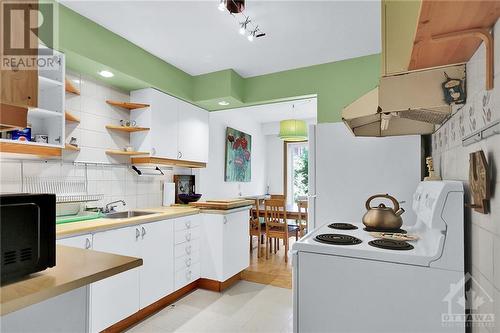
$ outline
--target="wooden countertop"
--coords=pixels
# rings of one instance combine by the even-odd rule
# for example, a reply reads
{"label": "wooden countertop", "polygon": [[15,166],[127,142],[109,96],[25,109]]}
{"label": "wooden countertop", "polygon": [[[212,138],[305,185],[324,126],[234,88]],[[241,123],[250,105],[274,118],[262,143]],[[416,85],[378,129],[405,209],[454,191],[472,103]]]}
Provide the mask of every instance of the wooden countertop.
{"label": "wooden countertop", "polygon": [[57,244],[56,253],[56,266],[47,270],[33,274],[21,280],[5,285],[0,288],[1,301],[0,308],[0,314],[4,315],[18,310],[81,287],[142,265],[142,259],[64,246]]}
{"label": "wooden countertop", "polygon": [[127,218],[113,219],[105,218],[60,224],[56,225],[56,234],[57,238],[61,238],[81,234],[112,229],[122,227],[144,223],[179,217],[197,214],[201,211],[197,208],[186,206],[173,206],[171,207],[163,207],[147,209],[133,209],[139,211],[148,211],[155,212],[155,214]]}
{"label": "wooden countertop", "polygon": [[216,200],[209,200],[205,201],[191,202],[189,205],[199,208],[203,210],[229,210],[242,207],[249,206],[253,205],[254,201],[250,200],[243,199],[237,198],[239,199]]}

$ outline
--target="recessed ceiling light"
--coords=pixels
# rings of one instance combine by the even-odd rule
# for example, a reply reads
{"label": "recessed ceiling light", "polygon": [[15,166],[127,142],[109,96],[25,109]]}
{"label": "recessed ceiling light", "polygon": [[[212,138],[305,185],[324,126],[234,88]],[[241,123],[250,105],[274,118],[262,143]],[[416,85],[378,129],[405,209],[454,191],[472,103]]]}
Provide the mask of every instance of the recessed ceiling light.
{"label": "recessed ceiling light", "polygon": [[109,78],[113,77],[114,75],[113,73],[107,70],[101,70],[99,73],[102,77]]}
{"label": "recessed ceiling light", "polygon": [[221,101],[217,103],[222,106],[225,106],[229,105],[229,102],[225,101]]}

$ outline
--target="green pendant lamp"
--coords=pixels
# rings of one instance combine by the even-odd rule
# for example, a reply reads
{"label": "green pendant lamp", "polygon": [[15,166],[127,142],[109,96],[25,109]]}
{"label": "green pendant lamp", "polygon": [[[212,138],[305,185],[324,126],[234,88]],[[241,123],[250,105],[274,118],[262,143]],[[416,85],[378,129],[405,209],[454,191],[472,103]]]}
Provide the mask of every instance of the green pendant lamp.
{"label": "green pendant lamp", "polygon": [[[296,119],[290,119],[286,120],[280,121],[280,129],[279,136],[281,140],[294,142],[301,141],[307,141],[308,136],[307,135],[307,125],[305,121]],[[294,104],[293,109],[294,111]]]}

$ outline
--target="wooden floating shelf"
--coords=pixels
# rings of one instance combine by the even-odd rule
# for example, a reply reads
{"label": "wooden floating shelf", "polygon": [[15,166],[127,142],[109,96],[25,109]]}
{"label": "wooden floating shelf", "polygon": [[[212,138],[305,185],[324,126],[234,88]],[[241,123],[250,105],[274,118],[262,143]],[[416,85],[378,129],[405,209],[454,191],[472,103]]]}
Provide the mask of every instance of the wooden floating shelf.
{"label": "wooden floating shelf", "polygon": [[80,118],[74,115],[69,112],[66,111],[65,114],[65,118],[66,122],[71,122],[78,123],[80,122]]}
{"label": "wooden floating shelf", "polygon": [[70,151],[80,151],[80,148],[76,146],[69,144],[65,144],[65,148],[63,149]]}
{"label": "wooden floating shelf", "polygon": [[76,95],[80,95],[80,91],[72,84],[70,80],[66,79],[65,80],[65,91],[69,93],[75,94]]}
{"label": "wooden floating shelf", "polygon": [[149,155],[149,152],[132,151],[116,150],[108,150],[107,149],[106,154],[111,155],[119,155],[126,156],[143,155]]}
{"label": "wooden floating shelf", "polygon": [[152,164],[163,165],[183,167],[190,168],[206,168],[206,163],[192,161],[188,161],[171,159],[156,157],[134,157],[130,159],[132,164]]}
{"label": "wooden floating shelf", "polygon": [[141,127],[122,126],[118,125],[106,125],[106,128],[110,130],[113,130],[125,132],[132,132],[149,131],[150,129],[151,128]]}
{"label": "wooden floating shelf", "polygon": [[34,155],[44,157],[59,157],[62,153],[62,149],[59,147],[42,146],[42,145],[30,143],[31,142],[24,143],[10,142],[0,141],[0,152],[5,153],[21,154],[30,155]]}
{"label": "wooden floating shelf", "polygon": [[123,108],[130,110],[145,108],[150,106],[149,104],[135,103],[127,102],[123,102],[110,100],[106,100],[106,103],[111,105]]}

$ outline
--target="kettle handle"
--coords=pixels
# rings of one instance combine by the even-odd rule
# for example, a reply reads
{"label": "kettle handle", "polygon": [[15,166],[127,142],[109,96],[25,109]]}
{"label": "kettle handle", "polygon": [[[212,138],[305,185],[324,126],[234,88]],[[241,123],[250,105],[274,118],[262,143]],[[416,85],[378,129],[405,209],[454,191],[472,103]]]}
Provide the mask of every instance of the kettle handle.
{"label": "kettle handle", "polygon": [[393,204],[394,208],[393,207],[394,211],[398,211],[400,209],[399,202],[392,196],[386,193],[387,194],[377,194],[370,197],[368,199],[365,204],[366,209],[368,210],[372,209],[371,208],[370,204],[373,199],[381,197],[382,198],[386,198],[391,200]]}

